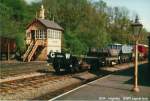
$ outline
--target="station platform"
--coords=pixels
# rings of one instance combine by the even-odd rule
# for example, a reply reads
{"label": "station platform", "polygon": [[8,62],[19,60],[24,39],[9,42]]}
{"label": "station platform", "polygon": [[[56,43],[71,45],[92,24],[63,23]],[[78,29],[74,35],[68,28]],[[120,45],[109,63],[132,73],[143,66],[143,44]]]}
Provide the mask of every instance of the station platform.
{"label": "station platform", "polygon": [[81,86],[63,94],[56,97],[52,99],[50,99],[51,101],[58,100],[90,100],[109,101],[146,101],[150,101],[150,70],[147,64],[144,64],[139,66],[139,84],[140,92],[137,93],[132,91],[133,85],[133,72],[134,74],[133,68],[130,68],[126,70],[117,72],[114,73],[104,77],[97,80]]}

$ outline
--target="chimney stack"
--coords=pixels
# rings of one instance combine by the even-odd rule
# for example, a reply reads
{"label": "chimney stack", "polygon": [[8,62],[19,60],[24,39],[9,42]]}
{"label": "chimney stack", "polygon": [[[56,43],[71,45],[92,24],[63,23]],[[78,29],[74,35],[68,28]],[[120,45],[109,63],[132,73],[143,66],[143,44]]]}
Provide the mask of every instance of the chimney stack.
{"label": "chimney stack", "polygon": [[44,19],[45,19],[45,10],[43,5],[42,3],[40,10],[39,18]]}

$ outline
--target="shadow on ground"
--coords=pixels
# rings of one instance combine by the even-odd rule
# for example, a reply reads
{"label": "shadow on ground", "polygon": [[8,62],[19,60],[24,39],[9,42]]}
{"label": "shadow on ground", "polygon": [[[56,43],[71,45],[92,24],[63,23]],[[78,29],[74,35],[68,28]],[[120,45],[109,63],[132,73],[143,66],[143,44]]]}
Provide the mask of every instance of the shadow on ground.
{"label": "shadow on ground", "polygon": [[[138,79],[138,84],[142,86],[149,86],[150,88],[150,66],[149,68],[148,64],[142,64],[144,65],[139,65],[138,73],[138,77],[139,81]],[[122,71],[115,73],[114,74],[114,75],[118,75],[129,76],[133,77],[134,75],[134,68],[131,68],[124,71]],[[134,78],[131,79],[125,82],[127,84],[133,84],[134,80]]]}

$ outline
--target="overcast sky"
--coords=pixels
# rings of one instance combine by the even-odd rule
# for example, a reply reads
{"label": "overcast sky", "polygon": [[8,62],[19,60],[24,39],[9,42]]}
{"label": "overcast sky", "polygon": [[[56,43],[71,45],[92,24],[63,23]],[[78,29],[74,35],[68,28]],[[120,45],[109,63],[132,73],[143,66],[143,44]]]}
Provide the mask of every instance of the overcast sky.
{"label": "overcast sky", "polygon": [[[112,6],[112,7],[116,6],[120,6],[125,7],[132,13],[137,13],[139,16],[140,20],[144,26],[149,32],[150,30],[150,0],[102,0],[106,2],[108,6]],[[25,0],[29,3],[30,3],[34,1],[35,2],[42,1],[40,0]],[[131,19],[133,19],[133,16],[131,16]],[[92,1],[96,1],[98,0],[94,0]]]}

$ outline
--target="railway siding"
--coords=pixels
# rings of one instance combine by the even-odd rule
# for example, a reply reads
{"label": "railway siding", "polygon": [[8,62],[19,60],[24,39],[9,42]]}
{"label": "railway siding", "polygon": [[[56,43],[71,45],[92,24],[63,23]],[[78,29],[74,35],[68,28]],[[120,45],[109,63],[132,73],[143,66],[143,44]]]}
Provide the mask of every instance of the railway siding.
{"label": "railway siding", "polygon": [[55,91],[66,87],[71,85],[76,84],[83,82],[84,79],[88,77],[85,77],[88,75],[89,80],[91,78],[97,77],[96,76],[96,75],[88,73],[89,72],[85,72],[78,75],[70,76],[56,77],[55,79],[49,78],[49,81],[47,78],[46,82],[41,82],[41,84],[39,79],[39,82],[34,82],[37,84],[33,84],[33,82],[26,82],[26,85],[23,84],[18,90],[16,90],[14,89],[18,87],[18,85],[13,85],[13,83],[10,84],[12,85],[7,84],[3,89],[1,89],[2,92],[0,96],[1,100],[16,100],[16,99],[18,100],[29,99],[27,100],[32,99],[45,94],[48,93],[54,92]]}

